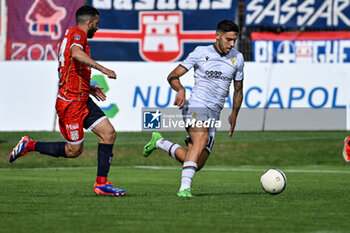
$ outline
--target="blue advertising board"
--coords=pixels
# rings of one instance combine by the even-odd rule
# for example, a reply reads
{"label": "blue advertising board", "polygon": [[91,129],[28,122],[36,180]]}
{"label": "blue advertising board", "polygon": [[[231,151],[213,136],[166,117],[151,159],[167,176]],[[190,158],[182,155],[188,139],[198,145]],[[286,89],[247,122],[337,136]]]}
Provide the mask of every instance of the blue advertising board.
{"label": "blue advertising board", "polygon": [[99,31],[95,35],[94,39],[89,42],[93,58],[98,60],[113,61],[155,61],[164,62],[181,60],[199,44],[203,45],[215,42],[215,31],[217,23],[224,19],[235,19],[237,0],[223,0],[221,1],[209,0],[126,0],[122,1],[118,0],[88,0],[88,4],[98,9],[100,13]]}
{"label": "blue advertising board", "polygon": [[350,27],[350,1],[336,0],[245,0],[245,26],[271,26],[294,27],[319,28],[336,28],[345,29]]}
{"label": "blue advertising board", "polygon": [[284,32],[277,34],[270,32],[255,32],[251,34],[251,36],[253,43],[253,61],[261,63],[342,63],[350,63],[350,31],[325,31],[323,32]]}

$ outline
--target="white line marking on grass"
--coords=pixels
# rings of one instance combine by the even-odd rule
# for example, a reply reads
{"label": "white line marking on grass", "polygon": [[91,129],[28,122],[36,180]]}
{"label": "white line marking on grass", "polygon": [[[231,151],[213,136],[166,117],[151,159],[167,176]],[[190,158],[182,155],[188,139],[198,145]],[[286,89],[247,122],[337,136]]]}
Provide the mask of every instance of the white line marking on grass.
{"label": "white line marking on grass", "polygon": [[[203,170],[208,171],[232,171],[236,172],[240,171],[253,172],[262,172],[266,170],[266,169],[253,168],[249,168],[229,167],[222,167],[224,168],[216,167],[204,167]],[[283,169],[284,172],[291,173],[324,173],[345,174],[350,174],[350,169],[349,171],[339,170],[307,170],[303,169],[299,170],[295,169]],[[131,166],[131,168],[145,169],[158,170],[181,170],[181,167],[176,167],[156,166]]]}
{"label": "white line marking on grass", "polygon": [[287,169],[283,171],[286,171],[284,172],[295,173],[325,173],[342,174],[350,174],[350,171],[345,171],[329,170],[299,170]]}
{"label": "white line marking on grass", "polygon": [[[204,167],[203,170],[206,171],[218,171],[216,172],[224,171],[228,171],[237,172],[241,171],[246,172],[261,172],[261,173],[267,169],[261,168],[255,168],[233,167]],[[299,169],[283,169],[284,172],[289,173],[311,173],[338,174],[350,174],[350,169],[349,171],[345,170],[315,170],[311,169],[309,170],[303,169],[297,170]],[[96,169],[96,167],[60,167],[54,168],[56,167],[51,167],[49,168],[0,168],[0,171],[4,170],[65,170],[86,169]],[[169,166],[143,166],[139,165],[141,166],[115,166],[117,169],[118,167],[125,168],[147,169],[152,170],[181,170],[181,167]]]}

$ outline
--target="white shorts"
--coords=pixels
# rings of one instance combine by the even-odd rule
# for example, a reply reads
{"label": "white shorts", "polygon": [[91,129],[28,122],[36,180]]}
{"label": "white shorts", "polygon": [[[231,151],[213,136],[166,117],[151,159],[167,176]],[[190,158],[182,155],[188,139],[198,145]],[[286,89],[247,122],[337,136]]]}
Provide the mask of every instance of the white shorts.
{"label": "white shorts", "polygon": [[[204,121],[212,120],[210,121],[215,121],[219,120],[220,114],[221,113],[212,110],[208,108],[205,104],[197,102],[191,101],[192,102],[186,101],[182,111],[184,121],[193,121],[191,120],[206,122]],[[208,131],[208,141],[206,146],[206,150],[210,153],[212,149],[214,143],[216,128],[211,124],[209,124]],[[189,134],[186,139],[186,143],[187,142],[191,141]],[[188,128],[186,128],[186,129],[188,133]]]}

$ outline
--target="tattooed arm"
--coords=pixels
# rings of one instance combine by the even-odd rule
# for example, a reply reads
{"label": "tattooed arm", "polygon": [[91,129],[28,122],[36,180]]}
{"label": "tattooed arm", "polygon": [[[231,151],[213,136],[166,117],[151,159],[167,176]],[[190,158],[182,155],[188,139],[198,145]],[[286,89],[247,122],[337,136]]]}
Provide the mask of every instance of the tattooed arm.
{"label": "tattooed arm", "polygon": [[78,46],[73,46],[71,49],[72,58],[81,63],[90,67],[98,70],[104,74],[106,74],[109,78],[116,79],[116,73],[112,70],[106,68],[95,61],[90,57]]}

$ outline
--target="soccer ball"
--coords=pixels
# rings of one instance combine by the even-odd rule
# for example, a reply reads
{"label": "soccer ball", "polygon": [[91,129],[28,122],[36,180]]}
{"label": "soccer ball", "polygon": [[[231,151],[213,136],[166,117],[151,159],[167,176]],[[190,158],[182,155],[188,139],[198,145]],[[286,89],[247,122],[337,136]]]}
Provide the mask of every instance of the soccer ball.
{"label": "soccer ball", "polygon": [[261,184],[262,187],[265,192],[272,194],[278,194],[282,192],[285,188],[286,187],[287,179],[285,175],[281,170],[273,168],[266,170],[262,175],[260,180]]}

